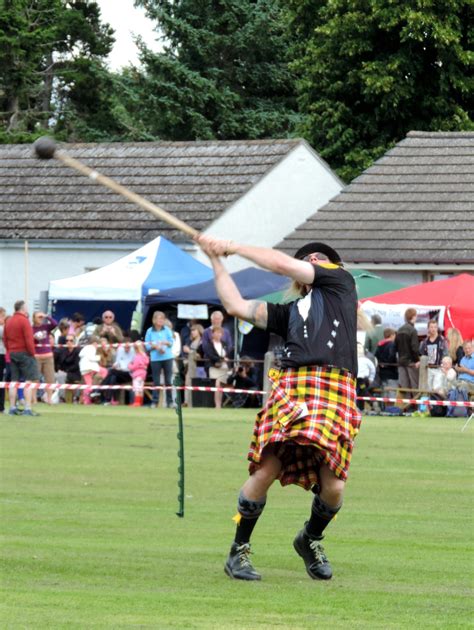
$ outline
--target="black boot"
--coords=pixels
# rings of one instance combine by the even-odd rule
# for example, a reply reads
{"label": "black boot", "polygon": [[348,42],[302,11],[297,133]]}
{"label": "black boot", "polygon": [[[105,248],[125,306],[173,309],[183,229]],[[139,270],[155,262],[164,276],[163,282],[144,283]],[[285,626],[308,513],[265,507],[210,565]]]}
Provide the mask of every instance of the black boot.
{"label": "black boot", "polygon": [[311,578],[325,580],[331,579],[332,575],[332,568],[324,552],[324,550],[320,542],[323,538],[323,536],[316,538],[310,538],[306,533],[306,528],[303,528],[297,535],[294,540],[293,544],[296,551],[303,559],[308,574]]}
{"label": "black boot", "polygon": [[249,543],[238,544],[234,542],[232,545],[228,558],[225,565],[225,570],[226,574],[233,578],[245,580],[261,580],[261,575],[255,571],[251,563],[249,556],[251,552]]}

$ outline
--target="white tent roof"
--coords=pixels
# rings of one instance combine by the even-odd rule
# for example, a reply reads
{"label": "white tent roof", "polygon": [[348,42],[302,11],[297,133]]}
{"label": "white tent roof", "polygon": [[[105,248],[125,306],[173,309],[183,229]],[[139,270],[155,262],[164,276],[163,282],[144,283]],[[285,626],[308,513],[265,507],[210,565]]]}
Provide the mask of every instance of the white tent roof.
{"label": "white tent roof", "polygon": [[160,236],[144,246],[111,264],[87,273],[49,282],[49,298],[53,300],[92,300],[137,301],[145,294],[158,292],[162,290],[208,280],[212,275],[211,269],[199,262],[164,238]]}

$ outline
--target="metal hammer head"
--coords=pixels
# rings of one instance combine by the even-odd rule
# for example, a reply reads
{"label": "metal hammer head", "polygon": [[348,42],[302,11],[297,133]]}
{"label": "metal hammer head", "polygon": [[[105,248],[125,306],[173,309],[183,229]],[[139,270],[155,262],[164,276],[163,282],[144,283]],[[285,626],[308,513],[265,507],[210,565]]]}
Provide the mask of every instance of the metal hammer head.
{"label": "metal hammer head", "polygon": [[53,158],[56,148],[56,144],[53,138],[46,136],[42,136],[35,141],[33,146],[36,156],[41,159],[49,159]]}

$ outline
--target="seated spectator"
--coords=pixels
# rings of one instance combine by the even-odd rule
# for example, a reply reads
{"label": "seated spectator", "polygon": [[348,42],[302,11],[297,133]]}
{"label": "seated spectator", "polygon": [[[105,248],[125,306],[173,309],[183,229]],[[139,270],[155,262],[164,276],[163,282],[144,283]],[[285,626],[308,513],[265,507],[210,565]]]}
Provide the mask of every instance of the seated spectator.
{"label": "seated spectator", "polygon": [[149,358],[143,343],[139,339],[134,343],[135,355],[132,361],[128,365],[128,369],[132,377],[134,398],[132,406],[135,407],[141,407],[143,404],[143,399],[144,385],[147,373],[149,362]]}
{"label": "seated spectator", "polygon": [[375,353],[375,357],[378,363],[378,371],[380,378],[382,390],[382,396],[387,397],[394,396],[398,385],[398,376],[397,357],[395,344],[396,330],[387,327],[384,331],[384,339],[378,343]]}
{"label": "seated spectator", "polygon": [[115,316],[113,312],[107,309],[102,315],[102,322],[97,327],[94,334],[100,337],[105,335],[109,338],[112,343],[117,343],[122,342],[124,336],[121,328],[119,324],[115,320]]}
{"label": "seated spectator", "polygon": [[[108,370],[107,375],[102,382],[102,385],[121,385],[131,383],[133,379],[128,367],[135,357],[135,348],[131,343],[129,337],[125,336],[122,343],[116,351],[112,366]],[[119,405],[120,390],[106,390],[103,397],[106,404]]]}
{"label": "seated spectator", "polygon": [[[56,320],[41,311],[34,311],[32,318],[32,325],[35,348],[35,357],[40,375],[42,375],[44,382],[48,384],[53,384],[55,380],[54,359],[50,336],[52,332],[57,326]],[[53,390],[46,390],[42,398],[44,402],[51,405]]]}
{"label": "seated spectator", "polygon": [[[250,357],[241,357],[239,364],[237,367],[227,379],[227,384],[235,389],[258,390],[258,385],[256,381],[256,372],[254,368],[254,363]],[[255,394],[245,393],[227,394],[232,402],[232,406],[236,408],[245,407],[256,407],[260,406],[260,397]]]}
{"label": "seated spectator", "polygon": [[438,324],[436,320],[430,320],[428,324],[428,336],[420,343],[420,356],[428,356],[428,382],[427,387],[429,391],[434,391],[433,383],[436,376],[440,369],[442,358],[448,354],[448,345],[446,340],[443,336],[439,334],[438,328]]}
{"label": "seated spectator", "polygon": [[471,341],[465,341],[463,345],[464,357],[460,360],[459,364],[455,369],[457,373],[457,386],[467,390],[468,394],[474,394],[474,364],[473,345]]}
{"label": "seated spectator", "polygon": [[100,356],[98,351],[100,340],[98,337],[94,336],[90,338],[89,343],[82,348],[79,353],[80,359],[79,365],[82,378],[88,387],[84,390],[83,399],[83,404],[88,405],[92,404],[91,395],[93,379],[96,374],[103,378],[107,377],[107,369],[100,365]]}
{"label": "seated spectator", "polygon": [[452,360],[454,366],[458,365],[460,361],[464,355],[463,343],[463,339],[460,331],[456,328],[449,328],[446,334],[448,345],[448,353]]}
{"label": "seated spectator", "polygon": [[[209,377],[215,381],[215,387],[219,387],[226,381],[229,370],[229,360],[228,347],[224,340],[224,330],[217,326],[212,329],[211,344],[207,346],[207,351],[203,352],[208,366]],[[217,390],[214,395],[215,407],[219,409],[222,407],[222,403],[223,393]]]}
{"label": "seated spectator", "polygon": [[98,352],[99,357],[100,365],[108,369],[112,367],[112,366],[115,361],[116,349],[114,348],[114,344],[108,334],[104,334],[99,337],[99,341]]}
{"label": "seated spectator", "polygon": [[[73,336],[67,334],[65,342],[66,348],[59,348],[55,356],[56,382],[63,384],[75,384],[81,382],[81,374],[79,364],[79,357],[80,349],[75,344],[75,340]],[[60,394],[61,399],[65,400],[67,399],[65,395]]]}
{"label": "seated spectator", "polygon": [[[374,363],[369,358],[365,356],[364,350],[362,344],[358,343],[357,345],[358,353],[358,370],[356,382],[356,388],[357,396],[368,396],[376,375],[376,371]],[[357,400],[358,408],[363,412],[365,405],[365,400]]]}
{"label": "seated spectator", "polygon": [[445,356],[441,361],[440,369],[437,371],[433,379],[431,391],[436,394],[442,399],[446,399],[449,390],[455,385],[456,377],[456,372],[453,368],[452,360],[450,356]]}
{"label": "seated spectator", "polygon": [[84,341],[85,335],[85,319],[84,315],[76,311],[72,316],[68,333],[69,334],[74,336],[76,345],[80,345]]}

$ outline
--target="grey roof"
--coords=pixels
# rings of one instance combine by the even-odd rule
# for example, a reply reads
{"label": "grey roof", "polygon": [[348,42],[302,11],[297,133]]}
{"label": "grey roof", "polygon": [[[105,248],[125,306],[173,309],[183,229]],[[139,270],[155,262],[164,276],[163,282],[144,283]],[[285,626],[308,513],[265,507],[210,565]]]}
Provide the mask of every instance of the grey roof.
{"label": "grey roof", "polygon": [[[203,230],[292,150],[304,140],[281,140],[186,142],[71,144],[58,147],[70,155],[156,204],[198,230]],[[124,198],[55,160],[41,160],[34,158],[31,145],[0,145],[0,239],[112,240],[146,242],[161,234],[172,240],[189,240],[175,230]]]}
{"label": "grey roof", "polygon": [[278,247],[292,254],[303,244],[313,241],[324,241],[334,247],[346,262],[363,263],[474,263],[474,132],[422,132],[412,131],[407,136],[285,239]]}

